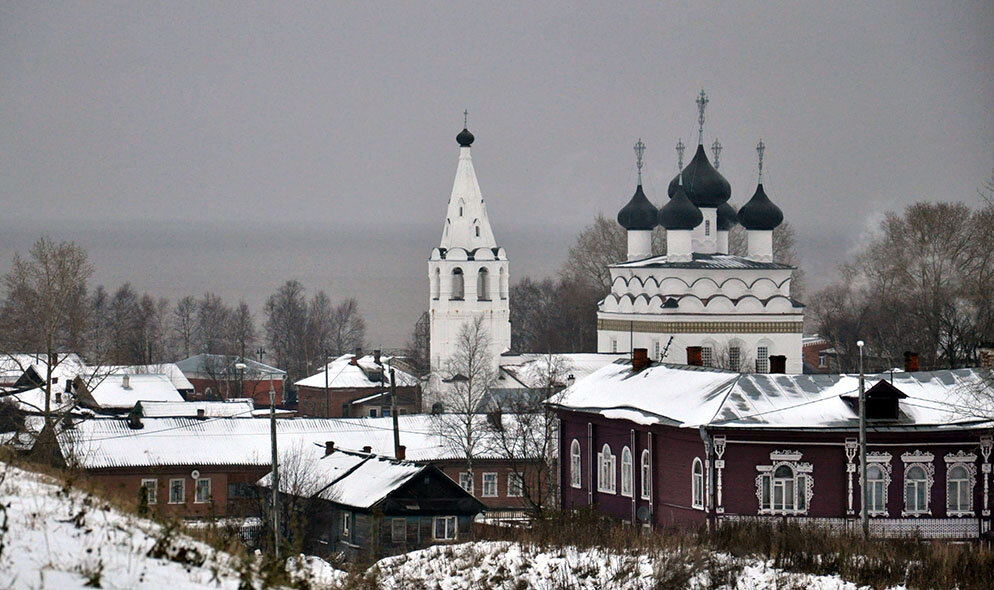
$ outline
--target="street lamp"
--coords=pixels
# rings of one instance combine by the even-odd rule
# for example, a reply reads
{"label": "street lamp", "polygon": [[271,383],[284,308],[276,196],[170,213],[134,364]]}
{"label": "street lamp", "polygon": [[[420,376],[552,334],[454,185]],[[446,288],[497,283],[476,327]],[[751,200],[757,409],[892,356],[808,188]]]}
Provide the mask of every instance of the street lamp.
{"label": "street lamp", "polygon": [[856,343],[859,350],[859,434],[861,481],[861,521],[864,538],[869,538],[868,502],[867,461],[866,417],[863,357],[864,341],[860,340]]}
{"label": "street lamp", "polygon": [[244,397],[244,378],[245,370],[248,366],[241,360],[233,366],[240,372],[240,386],[239,397]]}

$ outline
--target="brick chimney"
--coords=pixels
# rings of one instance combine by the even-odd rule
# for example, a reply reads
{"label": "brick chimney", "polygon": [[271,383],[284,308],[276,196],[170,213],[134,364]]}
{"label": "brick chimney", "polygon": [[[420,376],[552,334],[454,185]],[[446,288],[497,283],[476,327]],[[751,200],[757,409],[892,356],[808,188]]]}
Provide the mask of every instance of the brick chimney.
{"label": "brick chimney", "polygon": [[206,417],[205,409],[203,408],[198,408],[197,411],[197,419],[204,420]]}
{"label": "brick chimney", "polygon": [[335,450],[335,445],[334,441],[325,441],[325,450],[324,455],[327,456],[333,454]]}
{"label": "brick chimney", "polygon": [[399,460],[405,460],[406,458],[406,446],[402,445],[400,445],[397,449],[397,457],[395,457]]}
{"label": "brick chimney", "polygon": [[367,445],[362,447],[362,452],[364,453],[371,454],[372,449],[371,446]]}
{"label": "brick chimney", "polygon": [[374,349],[373,353],[374,359],[374,363],[378,365],[381,364],[381,350],[379,349]]}
{"label": "brick chimney", "polygon": [[633,348],[632,365],[632,369],[636,372],[640,371],[648,367],[650,363],[648,356],[648,348]]}
{"label": "brick chimney", "polygon": [[358,364],[358,360],[362,357],[362,348],[360,347],[356,347],[354,353],[353,360],[352,358],[352,362],[353,366]]}
{"label": "brick chimney", "polygon": [[919,371],[919,355],[917,352],[905,351],[903,357],[904,355],[904,368],[905,372],[914,372]]}
{"label": "brick chimney", "polygon": [[130,389],[130,377],[128,374],[124,374],[122,378],[122,387],[125,389]]}
{"label": "brick chimney", "polygon": [[698,346],[689,346],[686,348],[687,354],[687,364],[693,366],[703,366],[702,351],[702,347]]}
{"label": "brick chimney", "polygon": [[769,355],[769,373],[774,374],[782,374],[786,373],[786,355]]}

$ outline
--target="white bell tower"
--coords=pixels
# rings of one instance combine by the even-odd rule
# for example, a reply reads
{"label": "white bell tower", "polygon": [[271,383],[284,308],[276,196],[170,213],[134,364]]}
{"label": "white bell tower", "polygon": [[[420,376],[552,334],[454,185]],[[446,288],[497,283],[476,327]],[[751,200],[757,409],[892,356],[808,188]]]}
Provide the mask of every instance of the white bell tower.
{"label": "white bell tower", "polygon": [[431,370],[434,375],[444,375],[447,362],[455,350],[461,328],[467,322],[482,316],[486,328],[495,369],[498,365],[500,355],[510,348],[511,336],[509,317],[509,289],[508,260],[504,249],[497,245],[487,214],[486,207],[473,166],[470,147],[475,137],[465,127],[456,137],[461,149],[439,247],[433,249],[428,262],[429,279],[430,353]]}

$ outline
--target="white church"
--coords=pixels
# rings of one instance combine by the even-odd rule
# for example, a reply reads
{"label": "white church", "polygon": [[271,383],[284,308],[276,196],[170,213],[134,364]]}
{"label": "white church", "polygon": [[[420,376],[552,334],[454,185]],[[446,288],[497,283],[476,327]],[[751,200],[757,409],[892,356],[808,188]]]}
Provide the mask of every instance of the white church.
{"label": "white church", "polygon": [[[639,181],[633,197],[618,214],[618,220],[628,234],[627,259],[610,266],[612,289],[599,304],[597,314],[598,350],[608,362],[619,353],[630,354],[634,348],[647,348],[652,359],[677,364],[699,364],[747,372],[802,373],[802,334],[804,306],[790,297],[792,267],[773,261],[773,230],[784,220],[781,210],[768,199],[762,184],[763,142],[759,142],[759,183],[751,199],[738,212],[728,203],[732,188],[707,157],[704,147],[704,113],[708,100],[703,91],[697,100],[699,109],[699,140],[695,156],[684,168],[682,142],[678,145],[680,170],[668,187],[669,201],[658,210],[643,192],[641,179],[643,143],[636,144]],[[429,260],[430,357],[432,374],[443,375],[463,323],[482,316],[489,336],[495,367],[510,347],[508,256],[495,239],[471,157],[472,134],[465,127],[457,136],[460,154],[439,247],[432,249]],[[747,232],[748,252],[746,256],[729,255],[729,230],[738,222]],[[650,234],[657,225],[665,229],[667,254],[653,257]]]}

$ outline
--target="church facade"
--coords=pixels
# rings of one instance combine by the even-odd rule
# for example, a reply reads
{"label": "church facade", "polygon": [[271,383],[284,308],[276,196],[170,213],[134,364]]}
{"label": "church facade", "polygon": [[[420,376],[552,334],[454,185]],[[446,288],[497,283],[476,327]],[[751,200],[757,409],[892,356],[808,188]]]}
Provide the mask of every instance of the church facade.
{"label": "church facade", "polygon": [[501,354],[510,349],[511,331],[509,316],[509,263],[506,251],[498,245],[493,233],[471,155],[471,146],[476,137],[465,127],[456,137],[460,152],[454,183],[448,203],[445,221],[439,246],[431,251],[428,263],[430,334],[430,364],[435,383],[451,377],[450,359],[457,352],[460,332],[467,323],[481,319],[486,333],[495,371]]}
{"label": "church facade", "polygon": [[[643,144],[637,144],[639,183],[631,200],[618,214],[618,220],[628,233],[627,259],[610,266],[611,292],[600,302],[597,316],[598,352],[630,352],[635,348],[646,348],[653,359],[682,364],[692,361],[686,354],[700,355],[704,365],[750,372],[801,372],[804,306],[791,298],[791,275],[794,268],[773,260],[773,232],[784,219],[781,210],[767,197],[762,182],[762,141],[757,148],[760,154],[759,182],[752,197],[738,212],[728,203],[732,187],[709,160],[704,147],[704,108],[708,101],[703,92],[698,99],[700,129],[698,146],[690,163],[683,167],[683,143],[677,145],[680,156],[679,171],[668,186],[669,201],[658,211],[645,194],[641,182]],[[729,254],[729,229],[740,223],[746,231],[749,252],[744,256]],[[666,229],[666,255],[652,256],[651,233],[657,225]]]}

